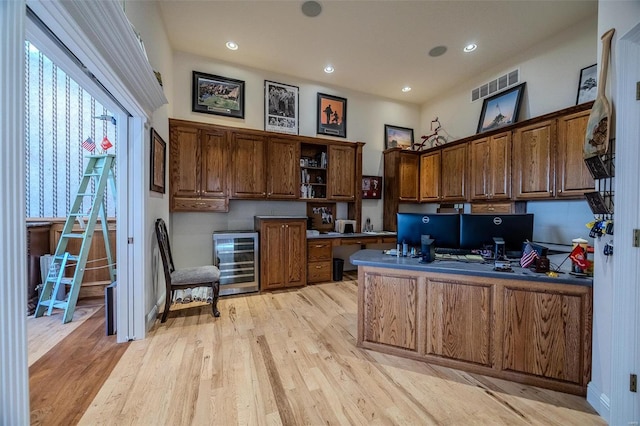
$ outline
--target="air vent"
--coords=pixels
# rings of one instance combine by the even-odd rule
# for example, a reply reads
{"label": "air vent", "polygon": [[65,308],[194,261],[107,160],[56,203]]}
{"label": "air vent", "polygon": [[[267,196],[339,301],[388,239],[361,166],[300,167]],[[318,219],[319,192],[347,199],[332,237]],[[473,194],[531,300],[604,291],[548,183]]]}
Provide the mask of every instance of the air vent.
{"label": "air vent", "polygon": [[500,76],[495,79],[481,85],[471,91],[471,101],[474,102],[485,97],[490,96],[514,85],[519,82],[519,69],[517,69]]}

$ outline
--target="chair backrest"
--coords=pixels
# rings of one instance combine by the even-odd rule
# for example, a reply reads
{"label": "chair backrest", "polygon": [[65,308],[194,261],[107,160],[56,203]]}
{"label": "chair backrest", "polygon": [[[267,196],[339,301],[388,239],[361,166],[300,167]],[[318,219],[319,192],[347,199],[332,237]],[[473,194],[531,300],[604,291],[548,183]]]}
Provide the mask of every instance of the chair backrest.
{"label": "chair backrest", "polygon": [[166,283],[170,285],[171,281],[171,273],[175,271],[175,268],[172,257],[169,240],[166,225],[163,219],[160,218],[156,220],[155,227],[158,245],[162,259]]}

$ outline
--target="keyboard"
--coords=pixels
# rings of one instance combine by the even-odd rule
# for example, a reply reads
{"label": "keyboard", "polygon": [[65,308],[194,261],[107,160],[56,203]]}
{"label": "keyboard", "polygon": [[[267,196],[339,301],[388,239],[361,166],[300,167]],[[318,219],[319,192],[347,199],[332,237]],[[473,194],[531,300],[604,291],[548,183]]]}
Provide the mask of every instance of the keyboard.
{"label": "keyboard", "polygon": [[450,248],[439,247],[435,248],[435,253],[438,254],[461,255],[464,255],[471,254],[471,250],[456,248]]}

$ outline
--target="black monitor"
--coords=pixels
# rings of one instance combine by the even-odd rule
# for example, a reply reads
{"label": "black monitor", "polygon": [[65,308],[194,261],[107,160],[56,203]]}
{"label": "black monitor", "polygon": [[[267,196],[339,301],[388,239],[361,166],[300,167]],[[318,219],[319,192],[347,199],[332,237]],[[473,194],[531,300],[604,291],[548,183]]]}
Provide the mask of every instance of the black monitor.
{"label": "black monitor", "polygon": [[421,248],[421,235],[428,235],[435,240],[433,244],[436,247],[457,248],[459,243],[459,234],[460,214],[432,214],[410,213],[397,213],[397,239],[398,243],[406,243],[411,247]]}
{"label": "black monitor", "polygon": [[531,241],[533,237],[533,214],[462,214],[460,220],[460,247],[463,249],[481,249],[494,244],[493,237],[500,237],[505,241],[505,251],[521,253],[523,244],[527,240]]}

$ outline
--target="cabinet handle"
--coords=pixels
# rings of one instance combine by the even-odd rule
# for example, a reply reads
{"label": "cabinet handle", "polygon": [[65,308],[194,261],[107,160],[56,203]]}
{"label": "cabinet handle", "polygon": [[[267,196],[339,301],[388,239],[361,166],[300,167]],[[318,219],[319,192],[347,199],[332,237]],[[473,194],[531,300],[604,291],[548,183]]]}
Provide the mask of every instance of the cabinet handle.
{"label": "cabinet handle", "polygon": [[322,245],[315,245],[315,248],[321,248],[325,246]]}
{"label": "cabinet handle", "polygon": [[321,269],[323,267],[319,266],[314,267],[317,269]]}

